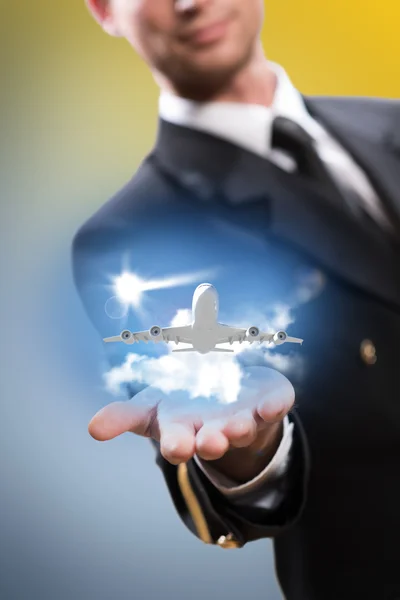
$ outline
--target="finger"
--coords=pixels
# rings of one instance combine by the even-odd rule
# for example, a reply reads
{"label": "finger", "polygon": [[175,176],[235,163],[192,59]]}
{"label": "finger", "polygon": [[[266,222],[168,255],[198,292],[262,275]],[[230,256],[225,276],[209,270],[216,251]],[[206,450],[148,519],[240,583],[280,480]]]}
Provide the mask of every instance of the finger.
{"label": "finger", "polygon": [[131,432],[145,436],[153,419],[153,414],[157,409],[145,409],[142,407],[137,407],[129,402],[115,402],[100,410],[91,420],[88,427],[88,431],[93,438],[99,441],[103,441],[110,440],[126,432]]}
{"label": "finger", "polygon": [[259,401],[256,408],[256,416],[259,416],[265,423],[275,423],[281,421],[291,409],[293,406],[295,398],[294,388],[288,379],[283,376],[276,383],[275,387],[268,390],[262,400]]}
{"label": "finger", "polygon": [[195,452],[195,428],[193,424],[189,422],[171,422],[160,422],[160,451],[164,458],[169,462],[174,465],[186,462],[192,458]]}
{"label": "finger", "polygon": [[158,430],[157,417],[157,407],[160,400],[152,391],[144,390],[129,401],[119,401],[109,404],[98,412],[89,423],[88,430],[91,436],[98,441],[104,441],[112,439],[126,432],[132,432],[139,435],[157,437]]}
{"label": "finger", "polygon": [[239,448],[248,446],[255,440],[257,433],[257,425],[252,413],[250,410],[239,412],[228,419],[226,425],[223,427],[222,432],[227,438],[231,446]]}
{"label": "finger", "polygon": [[215,421],[213,422],[209,422],[203,425],[196,435],[196,454],[201,458],[205,460],[216,460],[222,457],[229,450],[229,441],[227,437],[223,432],[224,423],[219,421]]}

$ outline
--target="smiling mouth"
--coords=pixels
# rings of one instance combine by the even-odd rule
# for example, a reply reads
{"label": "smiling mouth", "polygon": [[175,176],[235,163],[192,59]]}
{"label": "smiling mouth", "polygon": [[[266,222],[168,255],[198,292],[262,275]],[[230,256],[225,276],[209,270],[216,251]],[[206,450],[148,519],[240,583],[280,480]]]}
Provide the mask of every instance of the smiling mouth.
{"label": "smiling mouth", "polygon": [[204,27],[199,28],[181,36],[180,39],[185,42],[195,46],[205,46],[216,42],[225,36],[225,35],[230,23],[230,19],[224,19]]}

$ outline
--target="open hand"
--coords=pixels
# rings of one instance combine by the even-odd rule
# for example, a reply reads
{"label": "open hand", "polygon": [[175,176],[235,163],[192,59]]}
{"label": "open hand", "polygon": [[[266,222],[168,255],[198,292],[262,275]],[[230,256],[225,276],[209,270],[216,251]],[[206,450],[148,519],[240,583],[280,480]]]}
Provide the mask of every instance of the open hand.
{"label": "open hand", "polygon": [[165,459],[175,465],[190,460],[196,453],[201,459],[217,461],[233,449],[242,448],[250,448],[255,452],[276,440],[283,419],[294,404],[294,390],[289,380],[277,371],[261,366],[244,368],[245,375],[237,401],[229,404],[220,404],[213,398],[191,399],[186,392],[178,391],[167,394],[156,388],[151,386],[138,393],[131,400],[114,402],[100,410],[89,423],[89,433],[97,440],[102,441],[109,440],[126,432],[153,438],[160,443],[160,450]]}

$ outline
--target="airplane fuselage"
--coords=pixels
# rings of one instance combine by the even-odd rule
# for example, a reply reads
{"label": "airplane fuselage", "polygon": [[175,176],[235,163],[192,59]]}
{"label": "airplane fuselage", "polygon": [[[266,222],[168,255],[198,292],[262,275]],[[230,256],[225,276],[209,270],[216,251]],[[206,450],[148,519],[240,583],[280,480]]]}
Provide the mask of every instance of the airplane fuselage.
{"label": "airplane fuselage", "polygon": [[216,289],[210,284],[201,284],[196,289],[193,295],[192,308],[192,324],[193,348],[201,354],[205,354],[214,349],[218,339],[218,330],[219,326],[218,321],[218,295]]}

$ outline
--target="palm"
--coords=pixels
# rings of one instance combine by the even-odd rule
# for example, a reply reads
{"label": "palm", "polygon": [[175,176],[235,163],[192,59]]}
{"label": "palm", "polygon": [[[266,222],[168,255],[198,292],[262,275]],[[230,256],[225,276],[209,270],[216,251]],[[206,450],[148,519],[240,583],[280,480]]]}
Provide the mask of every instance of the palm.
{"label": "palm", "polygon": [[253,443],[259,431],[281,420],[293,405],[294,397],[293,387],[285,377],[276,371],[263,367],[250,367],[245,370],[245,375],[237,401],[230,404],[219,404],[215,398],[205,399],[190,399],[186,392],[174,392],[167,394],[154,387],[148,387],[129,401],[111,403],[94,416],[89,426],[90,433],[96,439],[104,441],[129,431],[139,435],[153,438],[160,442],[161,451],[165,458],[174,464],[189,460],[195,453],[207,460],[217,459],[223,456],[230,447],[244,447]]}

